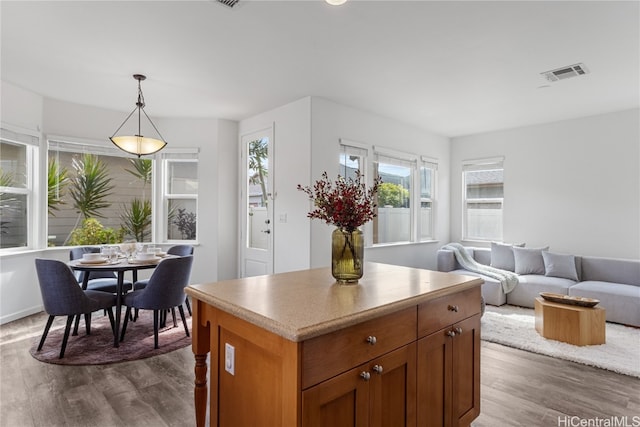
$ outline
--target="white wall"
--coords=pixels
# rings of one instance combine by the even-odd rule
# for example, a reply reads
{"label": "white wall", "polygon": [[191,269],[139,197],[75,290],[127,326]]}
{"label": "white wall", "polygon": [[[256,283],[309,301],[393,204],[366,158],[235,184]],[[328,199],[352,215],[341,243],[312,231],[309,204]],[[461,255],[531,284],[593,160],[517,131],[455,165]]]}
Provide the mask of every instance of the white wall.
{"label": "white wall", "polygon": [[[238,239],[238,230],[239,224],[237,207],[239,202],[238,193],[238,170],[239,166],[237,145],[238,137],[238,122],[219,119],[218,126],[218,150],[215,158],[218,170],[217,174],[218,180],[214,205],[207,208],[208,212],[217,208],[218,214],[217,228],[218,232],[217,241],[217,264],[218,268],[217,275],[218,280],[238,278],[237,263]],[[202,194],[206,196],[208,182],[201,182]],[[203,163],[201,167],[207,167],[208,163]]]}
{"label": "white wall", "polygon": [[461,238],[461,189],[461,164],[462,160],[504,155],[505,200],[504,205],[504,242],[525,242],[530,247],[550,246],[550,250],[574,254],[639,259],[640,255],[640,111],[636,109],[627,111],[452,139],[451,160],[451,239],[458,242]]}
{"label": "white wall", "polygon": [[[311,174],[309,181],[300,184],[309,185],[325,171],[334,176],[338,174],[339,142],[340,138],[376,146],[391,148],[401,151],[429,156],[438,160],[439,167],[436,194],[437,201],[436,214],[435,242],[384,246],[365,249],[365,260],[423,268],[435,269],[435,254],[438,248],[449,240],[449,138],[390,119],[342,105],[323,98],[312,97],[312,133]],[[311,227],[311,267],[330,266],[330,239],[332,228],[315,219]]]}
{"label": "white wall", "polygon": [[[307,207],[306,199],[296,188],[298,183],[303,184],[308,180],[311,160],[310,141],[311,118],[310,113],[310,98],[306,97],[299,100],[239,122],[238,154],[240,150],[239,143],[241,136],[273,126],[274,132],[273,150],[274,164],[270,171],[273,175],[273,190],[275,197],[273,203],[274,273],[310,268],[310,239],[309,224],[306,217]],[[286,215],[286,222],[279,220]]]}

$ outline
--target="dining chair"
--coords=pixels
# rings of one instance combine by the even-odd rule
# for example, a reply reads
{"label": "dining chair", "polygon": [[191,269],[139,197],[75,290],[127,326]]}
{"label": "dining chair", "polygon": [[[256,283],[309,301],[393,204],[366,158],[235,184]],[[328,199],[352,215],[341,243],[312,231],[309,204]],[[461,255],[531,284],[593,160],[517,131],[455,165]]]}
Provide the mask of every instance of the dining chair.
{"label": "dining chair", "polygon": [[132,291],[124,296],[124,303],[127,307],[121,334],[120,341],[124,340],[126,330],[131,313],[131,309],[153,310],[154,326],[154,348],[158,349],[158,334],[161,314],[167,310],[178,308],[184,327],[186,335],[190,337],[182,304],[185,302],[186,296],[183,289],[188,285],[193,261],[193,255],[165,259],[160,262],[152,274],[144,288]]}
{"label": "dining chair", "polygon": [[[87,287],[87,290],[92,290],[112,293],[116,293],[117,289],[117,277],[114,271],[91,271],[89,274],[89,279]],[[70,250],[70,260],[82,259],[85,253],[100,253],[100,247],[80,246],[82,247],[75,247]],[[133,288],[133,282],[128,280],[124,280],[123,285],[122,292],[125,293],[129,291]],[[84,276],[87,272],[81,271],[75,272],[78,283],[83,284]]]}
{"label": "dining chair", "polygon": [[53,321],[56,316],[67,316],[67,320],[59,358],[63,358],[74,317],[84,314],[86,327],[86,334],[90,335],[91,312],[101,310],[107,310],[114,335],[115,333],[113,312],[112,308],[116,303],[116,296],[109,293],[91,290],[81,290],[71,269],[63,262],[58,260],[37,258],[35,261],[38,279],[45,311],[49,316],[37,350],[41,350]]}
{"label": "dining chair", "polygon": [[[191,245],[174,245],[167,250],[167,254],[171,255],[180,256],[194,255],[194,247]],[[133,290],[142,289],[148,284],[149,279],[143,279],[135,282],[133,286]],[[185,305],[187,309],[190,316],[192,315],[192,312],[188,296],[185,300]]]}

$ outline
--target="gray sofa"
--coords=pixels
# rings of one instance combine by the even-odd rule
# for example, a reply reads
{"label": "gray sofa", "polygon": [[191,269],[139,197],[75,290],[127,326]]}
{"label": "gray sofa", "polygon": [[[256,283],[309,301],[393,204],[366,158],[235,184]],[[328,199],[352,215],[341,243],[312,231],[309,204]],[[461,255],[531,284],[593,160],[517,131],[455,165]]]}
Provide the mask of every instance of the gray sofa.
{"label": "gray sofa", "polygon": [[[640,327],[640,260],[619,259],[585,256],[576,256],[571,258],[575,263],[575,277],[569,278],[556,276],[573,276],[565,274],[550,275],[549,271],[539,271],[535,274],[518,274],[519,283],[510,293],[505,294],[500,283],[494,279],[463,269],[457,262],[453,251],[441,248],[437,253],[437,270],[445,272],[481,277],[486,281],[482,287],[482,294],[486,304],[497,305],[508,304],[533,308],[535,298],[542,292],[548,292],[599,299],[601,307],[606,309],[607,321]],[[485,265],[492,265],[492,249],[466,247],[467,252],[478,262]],[[511,267],[504,269],[514,271]]]}

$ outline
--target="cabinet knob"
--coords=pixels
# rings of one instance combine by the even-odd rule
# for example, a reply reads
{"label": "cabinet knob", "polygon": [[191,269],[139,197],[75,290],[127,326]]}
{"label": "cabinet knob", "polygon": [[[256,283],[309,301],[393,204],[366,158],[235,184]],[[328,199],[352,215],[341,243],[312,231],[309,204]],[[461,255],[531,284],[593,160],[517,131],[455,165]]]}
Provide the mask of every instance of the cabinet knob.
{"label": "cabinet knob", "polygon": [[371,376],[369,372],[364,371],[360,373],[360,377],[365,381],[369,381]]}
{"label": "cabinet knob", "polygon": [[368,336],[366,340],[366,342],[372,345],[375,345],[377,342],[377,338],[374,336]]}
{"label": "cabinet knob", "polygon": [[378,374],[382,374],[383,372],[383,367],[380,365],[374,365],[373,370],[374,371]]}
{"label": "cabinet knob", "polygon": [[459,307],[456,305],[449,305],[448,308],[449,311],[457,312],[459,311]]}
{"label": "cabinet knob", "polygon": [[462,334],[463,330],[461,327],[458,327],[454,329],[457,335],[458,333],[458,335]]}
{"label": "cabinet knob", "polygon": [[455,337],[456,334],[457,333],[451,330],[450,330],[446,332],[446,335],[449,337]]}

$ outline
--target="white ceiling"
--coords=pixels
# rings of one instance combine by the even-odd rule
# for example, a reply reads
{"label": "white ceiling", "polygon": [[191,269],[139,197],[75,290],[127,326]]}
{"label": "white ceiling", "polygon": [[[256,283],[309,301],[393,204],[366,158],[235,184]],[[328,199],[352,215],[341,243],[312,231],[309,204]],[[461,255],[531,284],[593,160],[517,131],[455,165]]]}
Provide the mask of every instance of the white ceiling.
{"label": "white ceiling", "polygon": [[[340,7],[329,6],[322,0],[292,1],[240,1],[233,9],[211,0],[190,1],[0,1],[1,26],[1,79],[51,98],[127,112],[134,108],[137,84],[130,75],[141,72],[149,77],[142,85],[149,114],[153,117],[211,117],[240,120],[312,94],[450,136],[463,135],[640,107],[640,3],[636,1],[615,2],[607,1],[528,2],[514,1],[351,1]],[[585,63],[591,74],[549,85],[539,73],[579,62]]]}

